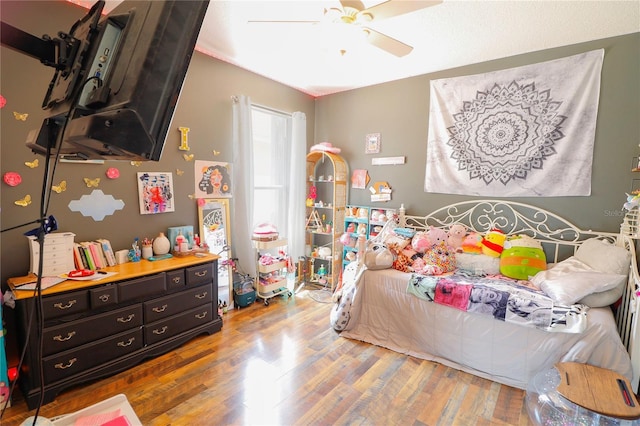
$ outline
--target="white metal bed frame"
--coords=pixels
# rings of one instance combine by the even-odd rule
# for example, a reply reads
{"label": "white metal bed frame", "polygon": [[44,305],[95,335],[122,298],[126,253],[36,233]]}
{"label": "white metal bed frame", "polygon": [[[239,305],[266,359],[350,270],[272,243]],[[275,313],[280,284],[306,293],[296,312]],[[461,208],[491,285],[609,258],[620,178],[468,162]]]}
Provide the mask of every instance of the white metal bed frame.
{"label": "white metal bed frame", "polygon": [[[553,213],[531,205],[504,200],[470,200],[445,206],[425,216],[407,215],[403,206],[399,210],[399,226],[420,230],[426,230],[432,226],[447,229],[455,223],[463,224],[470,230],[484,235],[488,231],[496,228],[510,235],[528,235],[541,242],[548,262],[558,262],[574,254],[581,243],[591,238],[605,239],[628,250],[631,254],[630,269],[627,284],[620,303],[616,310],[616,319],[617,327],[623,343],[629,352],[633,368],[632,388],[639,392],[640,372],[640,330],[636,313],[640,302],[638,295],[640,286],[640,276],[638,270],[634,239],[639,235],[637,230],[628,230],[626,224],[630,223],[626,219],[619,233],[604,232],[581,229],[565,219]],[[627,214],[637,218],[637,208]]]}

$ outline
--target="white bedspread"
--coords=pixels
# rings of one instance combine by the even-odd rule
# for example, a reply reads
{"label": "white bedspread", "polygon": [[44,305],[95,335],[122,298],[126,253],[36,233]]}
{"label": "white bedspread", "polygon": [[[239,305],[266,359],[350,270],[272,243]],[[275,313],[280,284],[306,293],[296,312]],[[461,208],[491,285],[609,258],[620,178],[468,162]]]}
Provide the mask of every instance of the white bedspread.
{"label": "white bedspread", "polygon": [[447,306],[426,302],[406,292],[407,284],[410,274],[391,269],[375,271],[365,271],[358,283],[348,324],[341,336],[375,344],[408,355],[437,362],[501,383],[523,389],[534,375],[541,371],[551,369],[555,363],[571,361],[585,363],[610,369],[632,379],[632,369],[629,356],[618,335],[614,318],[610,308],[593,308],[588,311],[588,326],[582,334],[551,333],[464,312]]}

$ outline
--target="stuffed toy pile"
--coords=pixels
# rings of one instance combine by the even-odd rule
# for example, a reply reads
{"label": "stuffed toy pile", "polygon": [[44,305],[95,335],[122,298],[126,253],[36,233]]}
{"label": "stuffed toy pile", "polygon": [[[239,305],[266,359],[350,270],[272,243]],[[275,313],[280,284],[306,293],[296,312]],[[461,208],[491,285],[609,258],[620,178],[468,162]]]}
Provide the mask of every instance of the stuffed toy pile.
{"label": "stuffed toy pile", "polygon": [[406,228],[386,228],[377,240],[375,245],[370,245],[367,250],[368,266],[372,269],[384,269],[390,264],[396,270],[424,275],[440,275],[452,272],[457,269],[473,275],[501,275],[518,280],[526,280],[540,271],[546,269],[546,259],[541,244],[531,237],[524,235],[508,236],[499,229],[491,229],[483,235],[469,230],[462,224],[454,223],[447,230],[431,226],[428,230],[415,232]]}

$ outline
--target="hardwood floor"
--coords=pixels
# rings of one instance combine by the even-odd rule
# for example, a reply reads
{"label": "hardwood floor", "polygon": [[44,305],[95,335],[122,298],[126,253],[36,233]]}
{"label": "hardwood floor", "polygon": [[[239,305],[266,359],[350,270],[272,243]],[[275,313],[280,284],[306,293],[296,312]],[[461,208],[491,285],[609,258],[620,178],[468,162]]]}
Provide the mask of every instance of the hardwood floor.
{"label": "hardwood floor", "polygon": [[[432,362],[420,360],[371,345],[342,338],[328,326],[331,304],[316,302],[310,298],[310,291],[304,289],[294,297],[271,299],[270,307],[260,303],[225,314],[222,331],[212,336],[202,336],[165,355],[147,361],[127,371],[105,379],[66,390],[52,402],[42,407],[39,415],[49,419],[78,410],[123,392],[144,425],[358,425],[531,425],[524,404],[524,391],[495,383]],[[0,422],[4,426],[19,425],[36,410],[28,411],[25,403],[18,394]]]}

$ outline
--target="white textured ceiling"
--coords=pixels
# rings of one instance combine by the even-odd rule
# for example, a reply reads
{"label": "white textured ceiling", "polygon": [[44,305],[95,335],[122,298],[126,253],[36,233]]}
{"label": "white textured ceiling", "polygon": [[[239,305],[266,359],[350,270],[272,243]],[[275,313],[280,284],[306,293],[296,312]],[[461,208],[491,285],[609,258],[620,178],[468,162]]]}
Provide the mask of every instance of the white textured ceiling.
{"label": "white textured ceiling", "polygon": [[[640,0],[525,1],[445,0],[441,3],[421,10],[371,23],[370,27],[412,46],[413,52],[399,58],[366,43],[348,47],[345,55],[337,53],[344,46],[337,46],[323,25],[279,23],[248,24],[248,21],[272,20],[287,21],[316,21],[322,19],[324,8],[340,7],[339,1],[297,0],[283,1],[211,0],[197,44],[199,51],[269,78],[314,96],[320,96],[414,76],[535,51],[631,33],[640,32]],[[107,0],[107,11],[119,4],[120,0]],[[90,7],[95,1],[69,0]],[[382,1],[365,1],[368,8]]]}

